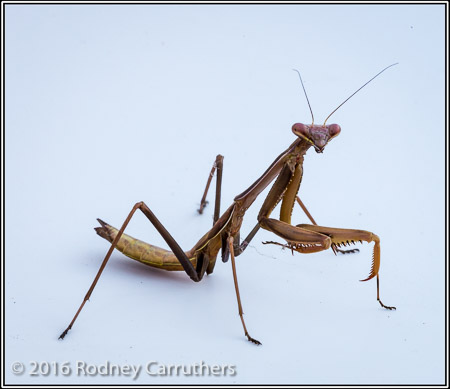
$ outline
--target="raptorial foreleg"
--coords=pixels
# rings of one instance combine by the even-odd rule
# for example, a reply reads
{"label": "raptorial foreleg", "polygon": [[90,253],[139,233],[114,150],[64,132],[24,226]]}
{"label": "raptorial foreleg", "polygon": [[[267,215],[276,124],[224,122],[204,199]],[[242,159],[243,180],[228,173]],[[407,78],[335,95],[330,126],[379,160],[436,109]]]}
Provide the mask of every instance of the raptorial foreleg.
{"label": "raptorial foreleg", "polygon": [[[358,250],[357,248],[344,250],[337,247],[335,243],[334,242],[331,246],[331,247],[334,253],[337,254],[337,252],[344,254],[349,254],[359,252],[359,248]],[[304,204],[299,197],[300,196],[296,196],[297,203],[298,203],[311,222],[315,225],[317,225],[317,224],[308,210]]]}
{"label": "raptorial foreleg", "polygon": [[372,259],[372,264],[369,276],[361,281],[367,281],[377,276],[377,299],[382,307],[391,310],[396,308],[392,306],[385,306],[380,299],[379,292],[379,280],[380,258],[380,240],[378,236],[371,232],[363,230],[334,228],[314,225],[301,224],[296,227],[313,232],[319,233],[330,237],[332,243],[339,247],[354,244],[358,241],[362,243],[364,241],[369,243],[374,242],[373,254]]}

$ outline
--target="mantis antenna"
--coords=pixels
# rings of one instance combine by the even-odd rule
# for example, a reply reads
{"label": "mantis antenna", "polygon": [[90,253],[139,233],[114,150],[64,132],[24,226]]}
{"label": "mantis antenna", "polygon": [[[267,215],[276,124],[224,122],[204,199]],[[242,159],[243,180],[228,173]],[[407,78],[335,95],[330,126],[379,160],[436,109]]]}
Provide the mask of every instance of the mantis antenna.
{"label": "mantis antenna", "polygon": [[314,118],[310,103],[304,86],[300,73],[297,69],[292,69],[298,73],[303,90],[304,91],[311,114],[312,118],[312,125],[314,125]]}
{"label": "mantis antenna", "polygon": [[323,125],[325,126],[326,123],[329,118],[345,103],[358,92],[368,84],[382,73],[389,68],[398,64],[399,63],[395,63],[388,66],[382,70],[373,77],[358,89],[345,100],[335,109],[331,112],[331,113],[326,119]]}

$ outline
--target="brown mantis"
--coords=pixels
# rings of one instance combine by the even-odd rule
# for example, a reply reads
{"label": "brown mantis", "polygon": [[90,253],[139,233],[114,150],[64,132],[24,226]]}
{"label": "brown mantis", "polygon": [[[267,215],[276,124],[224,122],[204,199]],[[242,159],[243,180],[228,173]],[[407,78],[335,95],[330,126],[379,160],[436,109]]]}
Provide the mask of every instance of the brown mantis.
{"label": "brown mantis", "polygon": [[[342,250],[340,246],[346,246],[357,241],[374,242],[372,266],[369,276],[361,281],[367,281],[375,277],[377,281],[377,299],[381,306],[390,310],[396,308],[382,304],[379,294],[380,240],[376,234],[362,230],[325,227],[317,225],[297,194],[299,190],[303,174],[303,162],[306,151],[311,147],[321,154],[329,141],[339,135],[341,128],[338,124],[325,125],[330,116],[355,94],[384,71],[397,64],[392,64],[378,73],[340,104],[326,119],[323,125],[315,125],[312,110],[299,72],[297,70],[308,104],[312,118],[312,125],[297,123],[291,127],[296,139],[286,150],[282,152],[258,179],[242,193],[235,197],[230,207],[220,216],[220,210],[223,157],[218,155],[211,170],[200,205],[199,211],[200,215],[207,203],[206,198],[213,177],[216,172],[216,188],[213,227],[188,251],[184,251],[144,202],[138,202],[133,207],[119,230],[98,219],[101,226],[95,229],[98,235],[112,243],[101,265],[95,278],[70,324],[59,338],[63,339],[71,328],[85,304],[90,297],[114,249],[118,250],[129,257],[149,266],[171,271],[185,271],[194,282],[200,282],[205,274],[212,274],[220,250],[223,263],[231,257],[231,262],[239,314],[245,334],[248,340],[256,344],[262,344],[250,336],[244,321],[236,270],[235,257],[243,253],[260,228],[270,231],[284,239],[287,243],[271,242],[263,242],[267,244],[277,244],[300,253],[313,253],[331,248],[334,252],[349,253],[359,250]],[[123,233],[137,209],[147,217],[169,246],[171,251],[148,244]],[[246,238],[240,243],[240,231],[245,213],[262,191],[274,180],[276,180],[269,192],[258,214],[257,223]],[[296,200],[300,205],[312,224],[291,225],[291,216]],[[279,219],[272,218],[271,213],[280,201],[281,206]]]}

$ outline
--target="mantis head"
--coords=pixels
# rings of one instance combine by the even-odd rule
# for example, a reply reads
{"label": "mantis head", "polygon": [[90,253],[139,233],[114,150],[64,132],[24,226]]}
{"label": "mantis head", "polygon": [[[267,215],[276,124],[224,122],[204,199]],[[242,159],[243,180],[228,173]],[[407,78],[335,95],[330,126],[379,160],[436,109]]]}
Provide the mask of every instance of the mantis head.
{"label": "mantis head", "polygon": [[338,135],[341,130],[340,126],[337,124],[326,125],[327,120],[344,104],[352,97],[369,83],[390,67],[397,65],[395,62],[394,64],[387,66],[368,81],[353,93],[328,115],[323,125],[314,125],[314,115],[299,71],[295,69],[292,69],[297,72],[306,98],[312,117],[312,125],[306,125],[301,123],[297,123],[292,126],[293,133],[302,139],[314,146],[317,153],[322,153],[324,148],[330,140]]}
{"label": "mantis head", "polygon": [[317,153],[322,153],[324,148],[331,139],[340,134],[341,128],[338,124],[324,125],[306,125],[301,123],[297,123],[292,126],[292,130],[295,135],[309,143],[314,146]]}

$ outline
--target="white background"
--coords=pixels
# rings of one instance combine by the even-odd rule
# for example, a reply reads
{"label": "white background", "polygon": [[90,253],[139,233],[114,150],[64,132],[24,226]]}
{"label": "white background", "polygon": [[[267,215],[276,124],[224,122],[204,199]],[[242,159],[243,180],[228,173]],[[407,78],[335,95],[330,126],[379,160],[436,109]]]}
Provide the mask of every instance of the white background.
{"label": "white background", "polygon": [[[6,5],[6,366],[6,383],[160,383],[298,383],[433,384],[444,383],[444,294],[445,290],[444,219],[444,5],[365,6],[291,5],[160,6],[150,5]],[[328,122],[341,124],[342,134],[328,145],[322,155],[310,150],[305,159],[301,197],[320,225],[372,230],[381,237],[381,298],[387,305],[397,305],[397,311],[385,311],[376,302],[376,282],[359,283],[369,273],[372,245],[362,244],[360,254],[335,257],[331,251],[295,256],[277,246],[261,245],[264,240],[282,240],[262,230],[236,263],[248,332],[264,344],[258,348],[246,340],[239,320],[230,264],[218,261],[214,273],[196,285],[184,274],[150,269],[115,252],[89,302],[64,342],[57,339],[77,310],[109,246],[93,232],[97,216],[119,227],[135,202],[144,200],[186,251],[212,226],[212,201],[203,217],[195,212],[216,153],[224,154],[222,210],[226,209],[236,195],[244,191],[295,138],[290,129],[294,122],[310,123],[310,114],[296,73],[291,68],[300,69],[318,124],[343,100],[385,66],[399,62],[344,105]],[[146,365],[150,360],[163,364],[235,365],[235,376],[149,376],[143,370],[136,381],[124,376],[77,376],[75,362]],[[30,376],[30,361],[68,362],[74,371],[70,376]],[[165,243],[141,213],[131,223],[127,233],[163,247]],[[266,191],[248,212],[243,227],[243,236],[253,227]],[[12,362],[24,362],[27,372],[15,376],[11,371]],[[308,222],[304,214],[296,207],[292,223]]]}

